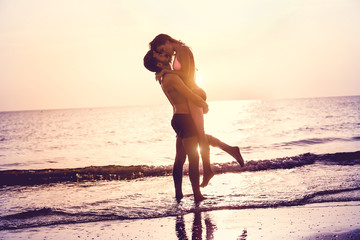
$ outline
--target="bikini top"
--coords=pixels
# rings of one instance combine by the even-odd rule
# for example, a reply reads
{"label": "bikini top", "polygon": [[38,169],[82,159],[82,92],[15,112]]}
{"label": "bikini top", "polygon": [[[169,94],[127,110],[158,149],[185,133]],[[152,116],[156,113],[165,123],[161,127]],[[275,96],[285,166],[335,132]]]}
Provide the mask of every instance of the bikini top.
{"label": "bikini top", "polygon": [[175,56],[173,64],[173,70],[181,70],[181,63],[179,61],[176,56]]}

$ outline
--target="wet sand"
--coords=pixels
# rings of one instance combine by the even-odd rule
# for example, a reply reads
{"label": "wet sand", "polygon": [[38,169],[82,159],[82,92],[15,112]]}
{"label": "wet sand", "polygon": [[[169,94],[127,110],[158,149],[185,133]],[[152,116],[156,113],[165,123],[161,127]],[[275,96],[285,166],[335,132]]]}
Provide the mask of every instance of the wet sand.
{"label": "wet sand", "polygon": [[124,239],[229,239],[239,239],[243,240],[256,239],[360,239],[360,202],[338,202],[332,203],[309,204],[302,206],[260,209],[226,210],[192,213],[172,217],[148,219],[103,221],[99,222],[70,224],[14,230],[0,231],[0,239]]}

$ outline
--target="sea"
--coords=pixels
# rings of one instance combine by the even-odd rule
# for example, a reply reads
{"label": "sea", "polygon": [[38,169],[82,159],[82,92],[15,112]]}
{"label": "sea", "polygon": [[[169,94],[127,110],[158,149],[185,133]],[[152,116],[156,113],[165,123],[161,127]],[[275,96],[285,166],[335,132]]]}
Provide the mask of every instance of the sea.
{"label": "sea", "polygon": [[200,203],[194,202],[186,164],[184,168],[183,185],[184,199],[176,202],[171,172],[175,154],[175,133],[171,127],[172,109],[169,104],[73,109],[0,112],[0,232],[36,228],[66,224],[87,223],[102,221],[161,218],[196,212],[205,212],[226,209],[271,208],[289,206],[298,206],[312,203],[360,201],[360,96],[294,99],[217,101],[209,102],[209,113],[205,115],[205,131],[232,146],[239,146],[246,165],[242,168],[233,158],[220,149],[212,148],[210,153],[212,168],[216,174],[207,187],[200,189],[206,199]]}

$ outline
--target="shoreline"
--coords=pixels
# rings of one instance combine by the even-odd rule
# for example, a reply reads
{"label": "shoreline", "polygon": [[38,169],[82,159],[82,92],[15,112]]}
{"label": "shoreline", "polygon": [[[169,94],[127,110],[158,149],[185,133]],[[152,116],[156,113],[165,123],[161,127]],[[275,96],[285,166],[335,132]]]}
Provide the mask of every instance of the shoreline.
{"label": "shoreline", "polygon": [[[162,166],[133,165],[129,166],[113,165],[105,165],[103,166],[88,166],[80,168],[57,168],[39,169],[17,170],[0,170],[0,186],[9,186],[18,185],[22,186],[68,182],[75,182],[98,181],[104,180],[109,181],[132,180],[147,177],[171,176],[172,172],[172,165]],[[341,152],[322,154],[305,153],[293,156],[283,157],[273,159],[253,160],[246,161],[245,166],[241,167],[236,161],[221,163],[213,163],[212,168],[215,174],[219,174],[233,172],[249,172],[279,169],[289,169],[313,164],[317,162],[327,162],[341,164],[345,162],[348,164],[359,164],[360,155],[360,151],[352,152]],[[189,174],[186,169],[183,174]]]}
{"label": "shoreline", "polygon": [[335,202],[310,204],[299,206],[257,209],[220,210],[205,212],[189,213],[182,215],[170,217],[149,219],[121,220],[59,225],[13,230],[6,230],[0,231],[0,239],[19,239],[23,238],[38,239],[160,239],[188,239],[198,237],[195,239],[239,239],[243,240],[256,239],[360,239],[360,200],[350,202]]}

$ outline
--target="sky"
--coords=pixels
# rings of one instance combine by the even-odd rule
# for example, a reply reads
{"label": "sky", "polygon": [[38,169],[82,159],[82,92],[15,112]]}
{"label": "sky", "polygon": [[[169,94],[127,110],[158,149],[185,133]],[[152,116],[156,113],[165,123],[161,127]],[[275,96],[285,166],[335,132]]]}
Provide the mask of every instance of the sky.
{"label": "sky", "polygon": [[190,46],[194,54],[199,84],[207,93],[209,101],[224,100],[289,98],[360,95],[360,0],[246,0],[200,1],[186,0],[180,1],[158,0],[154,1],[142,0],[0,0],[0,111],[70,108],[158,104],[167,102],[153,74],[143,67],[143,57],[149,48],[148,44],[158,33],[166,33]]}

